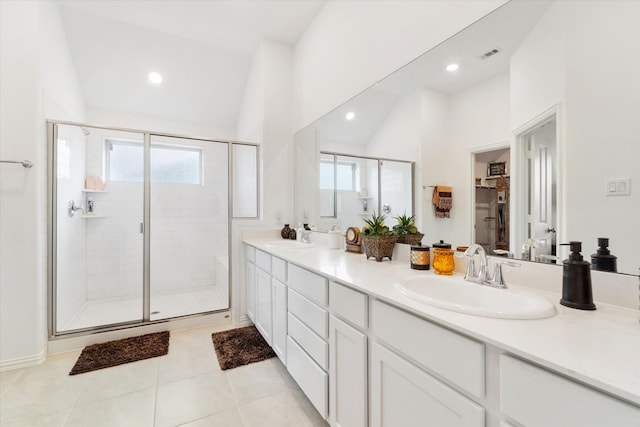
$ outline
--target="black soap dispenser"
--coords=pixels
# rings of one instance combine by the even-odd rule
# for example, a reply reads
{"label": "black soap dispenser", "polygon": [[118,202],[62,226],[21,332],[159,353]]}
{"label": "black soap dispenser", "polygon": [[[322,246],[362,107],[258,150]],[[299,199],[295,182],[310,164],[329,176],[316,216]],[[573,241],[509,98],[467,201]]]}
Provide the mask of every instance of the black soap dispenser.
{"label": "black soap dispenser", "polygon": [[572,241],[568,244],[562,245],[569,245],[571,251],[568,259],[563,261],[563,286],[561,304],[568,307],[584,310],[595,310],[596,307],[593,301],[590,271],[590,262],[584,261],[581,252],[582,243],[578,241]]}
{"label": "black soap dispenser", "polygon": [[609,244],[609,238],[598,238],[598,245],[599,247],[596,254],[591,254],[591,259],[592,269],[596,270],[613,272],[617,272],[617,268],[616,264],[617,256],[611,255],[608,248]]}

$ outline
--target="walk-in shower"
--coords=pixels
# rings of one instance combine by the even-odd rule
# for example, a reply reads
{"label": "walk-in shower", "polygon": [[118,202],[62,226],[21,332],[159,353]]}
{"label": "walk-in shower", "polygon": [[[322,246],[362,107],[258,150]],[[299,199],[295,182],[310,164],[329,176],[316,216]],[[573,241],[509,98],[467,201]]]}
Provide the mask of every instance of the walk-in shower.
{"label": "walk-in shower", "polygon": [[50,333],[51,337],[152,322],[204,313],[217,312],[230,309],[229,274],[230,220],[233,214],[232,179],[233,153],[244,147],[254,156],[247,169],[256,168],[258,149],[256,145],[60,122],[49,122],[50,236]]}

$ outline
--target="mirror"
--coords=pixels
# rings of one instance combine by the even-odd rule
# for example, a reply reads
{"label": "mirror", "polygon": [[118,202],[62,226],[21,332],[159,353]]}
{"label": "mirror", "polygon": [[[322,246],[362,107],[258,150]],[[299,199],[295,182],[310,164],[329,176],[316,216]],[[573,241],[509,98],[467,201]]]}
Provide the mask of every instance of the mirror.
{"label": "mirror", "polygon": [[[637,275],[640,264],[639,231],[640,203],[633,182],[640,182],[640,121],[633,115],[640,107],[640,80],[638,58],[628,52],[640,50],[640,3],[617,1],[560,1],[510,2],[368,89],[296,134],[296,182],[311,182],[303,160],[317,162],[320,151],[416,160],[415,213],[426,244],[441,239],[460,246],[476,240],[474,155],[504,147],[510,148],[508,210],[509,250],[519,257],[527,237],[529,198],[525,136],[543,121],[554,119],[556,131],[554,187],[556,205],[552,212],[555,244],[575,240],[582,241],[585,260],[597,251],[597,237],[608,237],[612,254],[617,256],[617,272]],[[443,184],[453,187],[453,206],[450,219],[435,218],[431,197],[433,186]],[[318,215],[318,193],[307,187],[304,195],[296,188],[295,217]],[[556,257],[567,259],[567,249],[556,245]],[[447,65],[456,62],[460,67],[451,73],[444,70]],[[353,111],[355,118],[347,122],[346,114]]]}

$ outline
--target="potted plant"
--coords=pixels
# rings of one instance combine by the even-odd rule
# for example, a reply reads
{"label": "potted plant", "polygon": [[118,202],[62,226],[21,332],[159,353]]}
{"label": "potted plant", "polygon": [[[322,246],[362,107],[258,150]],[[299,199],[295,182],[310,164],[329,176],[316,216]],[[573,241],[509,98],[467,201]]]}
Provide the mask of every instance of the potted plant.
{"label": "potted plant", "polygon": [[417,227],[415,224],[415,215],[408,216],[405,211],[405,213],[394,218],[399,222],[393,226],[393,233],[398,236],[397,241],[399,243],[403,243],[412,245],[416,245],[421,243],[424,234],[419,232]]}
{"label": "potted plant", "polygon": [[366,258],[373,257],[380,263],[384,257],[388,257],[391,261],[394,247],[397,237],[384,223],[386,215],[376,215],[375,210],[370,218],[364,219],[365,225],[362,232],[362,244],[365,251]]}

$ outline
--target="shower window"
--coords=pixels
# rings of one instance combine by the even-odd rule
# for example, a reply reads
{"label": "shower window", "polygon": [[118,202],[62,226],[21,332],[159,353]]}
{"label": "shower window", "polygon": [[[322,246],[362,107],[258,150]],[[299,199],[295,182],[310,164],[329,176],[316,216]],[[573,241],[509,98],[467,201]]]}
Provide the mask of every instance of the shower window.
{"label": "shower window", "polygon": [[329,160],[321,159],[320,164],[320,189],[333,189],[334,187],[338,190],[347,190],[351,191],[357,189],[357,176],[358,168],[356,163],[352,162],[336,162],[336,172],[334,178],[334,160]]}
{"label": "shower window", "polygon": [[[150,171],[151,181],[161,183],[202,184],[203,180],[202,155],[202,147],[188,147],[165,144],[151,144],[151,167]],[[107,180],[115,181],[142,182],[144,178],[143,161],[144,152],[142,142],[135,141],[113,140],[107,139],[105,144],[106,152],[106,174]]]}

